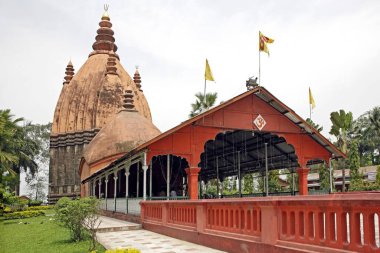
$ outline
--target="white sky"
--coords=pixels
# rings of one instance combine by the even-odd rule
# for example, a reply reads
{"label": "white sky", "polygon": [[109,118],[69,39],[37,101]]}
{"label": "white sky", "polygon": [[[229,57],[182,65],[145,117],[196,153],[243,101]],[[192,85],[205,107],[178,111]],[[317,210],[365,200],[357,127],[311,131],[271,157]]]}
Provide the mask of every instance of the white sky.
{"label": "white sky", "polygon": [[[206,90],[219,92],[218,102],[227,100],[245,91],[245,80],[250,76],[258,76],[258,30],[276,41],[268,47],[272,56],[261,55],[262,85],[304,118],[308,117],[308,89],[310,85],[317,105],[312,117],[315,122],[324,125],[324,134],[328,133],[330,126],[329,113],[341,109],[353,112],[355,118],[374,107],[380,105],[380,1],[329,1],[284,1],[267,1],[237,0],[231,1],[201,0],[197,1],[161,0],[150,1],[146,0],[122,1],[108,1],[110,7],[109,11],[122,64],[132,76],[135,65],[139,65],[142,78],[142,86],[151,108],[154,123],[162,132],[187,119],[196,92],[203,91],[204,77],[204,60],[208,58],[216,83],[209,82]],[[84,63],[91,51],[105,1],[88,0],[84,1],[69,0],[62,1],[40,0],[8,1],[0,0],[1,15],[0,64],[0,109],[10,108],[17,117],[24,117],[36,123],[46,123],[52,121],[54,109],[61,89],[66,65],[71,57],[76,71]]]}

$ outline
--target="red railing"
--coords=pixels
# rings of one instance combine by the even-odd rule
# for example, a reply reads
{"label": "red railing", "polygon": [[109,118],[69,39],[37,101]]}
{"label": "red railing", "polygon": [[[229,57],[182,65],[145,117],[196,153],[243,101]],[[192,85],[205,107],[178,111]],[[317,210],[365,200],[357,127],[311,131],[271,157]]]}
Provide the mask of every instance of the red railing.
{"label": "red railing", "polygon": [[207,214],[206,221],[206,227],[207,229],[246,235],[260,235],[260,208],[252,203],[250,204],[232,203],[226,206],[225,203],[216,203],[214,204],[207,204],[206,210]]}
{"label": "red railing", "polygon": [[379,226],[380,208],[380,192],[372,193],[336,194],[321,196],[268,197],[237,199],[166,201],[149,201],[141,202],[142,212],[142,222],[146,224],[156,222],[165,227],[179,227],[184,226],[192,231],[209,235],[225,236],[229,238],[234,238],[254,241],[269,245],[305,250],[327,251],[335,249],[341,249],[358,252],[380,252]]}
{"label": "red railing", "polygon": [[185,226],[196,227],[196,206],[194,205],[187,205],[169,204],[169,208],[168,223],[172,224],[181,225]]}

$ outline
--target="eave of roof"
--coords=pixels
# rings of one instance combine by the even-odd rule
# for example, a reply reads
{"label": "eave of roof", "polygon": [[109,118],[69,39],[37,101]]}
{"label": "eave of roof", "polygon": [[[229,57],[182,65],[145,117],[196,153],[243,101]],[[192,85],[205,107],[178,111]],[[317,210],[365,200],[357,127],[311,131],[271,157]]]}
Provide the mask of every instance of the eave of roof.
{"label": "eave of roof", "polygon": [[[268,104],[285,116],[295,124],[299,127],[306,126],[309,131],[306,130],[314,140],[328,150],[332,154],[334,154],[335,158],[346,158],[346,154],[342,152],[336,147],[326,138],[303,119],[290,108],[283,103],[267,90],[263,86],[258,86],[251,90],[245,92],[223,103],[200,114],[187,120],[176,126],[159,135],[151,140],[137,147],[122,157],[116,160],[106,167],[100,170],[96,173],[97,175],[115,166],[119,163],[144,150],[151,144],[164,138],[175,132],[180,129],[189,125],[235,102],[252,94],[254,94]],[[260,96],[260,94],[268,95],[270,99],[267,101]],[[92,178],[96,176],[93,175],[88,178],[82,181],[85,182]],[[296,122],[293,120],[297,120]]]}

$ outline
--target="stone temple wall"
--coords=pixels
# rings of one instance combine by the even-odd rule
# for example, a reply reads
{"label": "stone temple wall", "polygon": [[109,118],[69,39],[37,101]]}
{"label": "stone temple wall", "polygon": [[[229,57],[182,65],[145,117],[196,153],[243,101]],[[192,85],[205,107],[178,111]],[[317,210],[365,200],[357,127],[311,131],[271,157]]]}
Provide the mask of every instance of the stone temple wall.
{"label": "stone temple wall", "polygon": [[80,195],[80,184],[79,165],[85,146],[92,140],[99,130],[100,129],[94,129],[92,130],[72,133],[68,133],[55,135],[51,135],[50,142],[49,189],[48,202],[52,204],[56,202],[60,198],[65,196],[73,198]]}

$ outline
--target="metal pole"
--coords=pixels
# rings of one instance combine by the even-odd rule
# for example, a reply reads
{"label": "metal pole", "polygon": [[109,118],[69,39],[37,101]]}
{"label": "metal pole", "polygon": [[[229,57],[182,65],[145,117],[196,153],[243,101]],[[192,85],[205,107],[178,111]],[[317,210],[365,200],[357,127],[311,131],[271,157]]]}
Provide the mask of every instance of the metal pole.
{"label": "metal pole", "polygon": [[108,175],[106,176],[105,185],[105,196],[106,206],[106,210],[108,210],[108,205],[107,207],[108,203],[107,204],[108,200],[107,202],[108,194]]}
{"label": "metal pole", "polygon": [[268,175],[269,177],[268,168],[268,160],[267,147],[268,143],[265,143],[265,174],[266,190],[266,196],[269,196],[269,188]]}
{"label": "metal pole", "polygon": [[152,197],[152,164],[149,165],[150,176],[149,181],[150,181],[149,185],[150,183],[150,188],[149,195],[151,199]]}
{"label": "metal pole", "polygon": [[295,193],[295,179],[294,168],[292,171],[292,194],[294,197]]}
{"label": "metal pole", "polygon": [[167,175],[166,180],[167,182],[166,181],[167,185],[167,199],[169,199],[170,195],[170,156],[168,153],[167,158]]}
{"label": "metal pole", "polygon": [[330,193],[334,192],[333,191],[333,175],[332,171],[333,171],[332,163],[332,159],[330,157],[329,162],[329,173],[330,189]]}
{"label": "metal pole", "polygon": [[205,108],[201,108],[201,112],[205,111],[206,101],[206,79],[205,77],[204,90],[204,96],[203,101],[204,99],[203,104],[204,104],[203,107]]}
{"label": "metal pole", "polygon": [[218,161],[218,157],[216,157],[216,174],[217,178],[216,178],[217,194],[217,198],[219,198],[219,174]]}
{"label": "metal pole", "polygon": [[239,193],[239,197],[242,197],[242,194],[241,187],[242,189],[241,185],[242,187],[241,182],[241,175],[240,160],[240,151],[238,151],[237,154],[237,158],[238,162],[237,160],[238,172],[238,179]]}
{"label": "metal pole", "polygon": [[137,179],[136,188],[137,186],[136,192],[136,196],[138,199],[139,195],[139,161],[137,164]]}
{"label": "metal pole", "polygon": [[114,173],[114,211],[116,211],[116,206],[117,202],[116,204],[117,198],[117,182],[118,176],[117,178],[117,173],[118,172]]}
{"label": "metal pole", "polygon": [[[259,76],[258,85],[261,86],[261,59],[260,55],[261,57],[260,50],[260,40],[259,42],[259,52],[258,50],[259,56]],[[259,40],[261,39],[260,36],[260,30],[259,33]]]}

